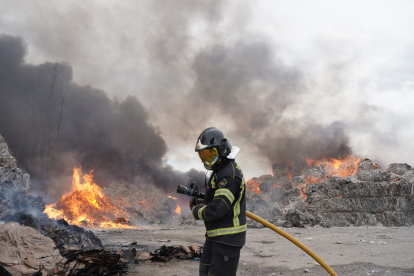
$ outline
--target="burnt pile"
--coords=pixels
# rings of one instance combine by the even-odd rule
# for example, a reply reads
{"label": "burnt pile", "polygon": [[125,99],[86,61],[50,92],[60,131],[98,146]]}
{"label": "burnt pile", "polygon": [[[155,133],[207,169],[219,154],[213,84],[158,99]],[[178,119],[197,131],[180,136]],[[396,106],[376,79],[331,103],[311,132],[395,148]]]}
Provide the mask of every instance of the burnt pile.
{"label": "burnt pile", "polygon": [[[283,225],[284,223],[282,213],[284,209],[285,205],[283,201],[284,192],[288,190],[282,186],[285,181],[285,177],[280,177],[268,175],[264,175],[257,178],[254,178],[246,182],[247,210],[277,225]],[[260,228],[264,226],[253,220],[248,219],[248,226],[251,227]]]}
{"label": "burnt pile", "polygon": [[126,265],[128,261],[122,258],[120,254],[102,249],[94,249],[92,250],[72,250],[66,251],[63,255],[67,260],[64,265],[62,271],[64,271],[66,275],[118,275],[121,273],[126,271]]}
{"label": "burnt pile", "polygon": [[42,198],[30,195],[27,191],[30,187],[30,177],[25,171],[17,167],[16,160],[10,153],[4,139],[0,135],[0,232],[3,237],[0,242],[1,252],[12,252],[1,257],[0,262],[0,273],[15,275],[41,273],[48,275],[113,275],[123,271],[126,263],[121,258],[121,254],[105,251],[101,242],[92,232],[75,225],[70,225],[64,220],[53,220],[44,215],[45,204]]}
{"label": "burnt pile", "polygon": [[153,261],[166,262],[174,259],[187,260],[185,259],[193,260],[201,257],[203,249],[203,247],[199,247],[194,244],[188,246],[184,245],[176,246],[167,246],[163,245],[158,249],[151,253],[143,252],[137,253],[134,258],[135,262],[146,261]]}
{"label": "burnt pile", "polygon": [[[359,226],[363,225],[404,226],[414,225],[414,171],[411,165],[399,163],[390,164],[388,169],[384,171],[375,163],[368,159],[359,159],[358,162],[346,162],[336,166],[329,162],[321,162],[315,167],[302,163],[293,169],[278,163],[273,166],[273,176],[269,175],[254,178],[247,182],[248,210],[278,225],[303,227],[309,225],[320,225],[325,227],[334,226]],[[253,221],[249,221],[249,227],[261,227]]]}

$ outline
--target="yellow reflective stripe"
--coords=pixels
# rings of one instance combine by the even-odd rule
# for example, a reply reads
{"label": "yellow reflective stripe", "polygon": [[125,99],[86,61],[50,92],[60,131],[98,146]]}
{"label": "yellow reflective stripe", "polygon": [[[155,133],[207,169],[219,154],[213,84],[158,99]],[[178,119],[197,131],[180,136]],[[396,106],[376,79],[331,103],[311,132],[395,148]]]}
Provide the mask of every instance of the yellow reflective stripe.
{"label": "yellow reflective stripe", "polygon": [[247,224],[244,225],[236,227],[221,228],[213,230],[207,231],[207,235],[208,237],[212,237],[216,236],[234,234],[243,232],[247,230]]}
{"label": "yellow reflective stripe", "polygon": [[217,187],[214,179],[216,176],[215,174],[212,178],[211,182],[213,190],[214,189]]}
{"label": "yellow reflective stripe", "polygon": [[242,172],[240,167],[239,166],[238,164],[236,167],[240,172],[243,176],[243,172]]}
{"label": "yellow reflective stripe", "polygon": [[234,214],[233,225],[236,227],[240,225],[239,219],[240,209],[240,202],[243,195],[244,190],[245,186],[245,181],[243,176],[242,181],[240,186],[241,190],[238,200],[234,206],[233,210]]}
{"label": "yellow reflective stripe", "polygon": [[218,196],[222,195],[226,196],[229,200],[231,204],[232,204],[234,200],[234,196],[231,192],[231,191],[225,188],[221,188],[221,189],[216,190],[214,197],[218,197]]}
{"label": "yellow reflective stripe", "polygon": [[203,210],[208,206],[206,205],[205,205],[199,209],[198,212],[198,218],[204,221],[205,220],[202,215]]}
{"label": "yellow reflective stripe", "polygon": [[235,176],[235,171],[234,166],[232,162],[230,162],[232,166],[233,170],[233,179]]}

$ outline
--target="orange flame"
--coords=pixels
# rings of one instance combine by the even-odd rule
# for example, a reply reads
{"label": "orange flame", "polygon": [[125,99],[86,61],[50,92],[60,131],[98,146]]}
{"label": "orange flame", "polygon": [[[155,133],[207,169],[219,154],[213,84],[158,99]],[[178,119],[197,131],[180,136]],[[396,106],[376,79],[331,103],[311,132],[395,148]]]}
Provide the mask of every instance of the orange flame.
{"label": "orange flame", "polygon": [[181,213],[181,209],[180,205],[177,205],[177,208],[173,211],[177,214],[180,215]]}
{"label": "orange flame", "polygon": [[[173,211],[177,214],[180,215],[181,213],[181,209],[180,205],[177,204],[177,206],[175,210]],[[174,197],[170,195],[168,195],[168,198],[174,199],[176,201],[179,199],[176,197]],[[173,217],[175,218],[174,215]]]}
{"label": "orange flame", "polygon": [[259,194],[261,192],[259,187],[260,185],[260,183],[259,182],[252,179],[251,179],[246,182],[246,190],[249,191],[253,192],[257,194]]}
{"label": "orange flame", "polygon": [[71,191],[63,195],[57,203],[47,205],[44,212],[52,219],[59,219],[64,218],[68,223],[82,226],[86,225],[90,227],[111,228],[133,228],[133,226],[121,223],[115,223],[114,220],[122,222],[127,222],[129,217],[124,211],[113,205],[109,198],[104,195],[101,188],[93,182],[93,171],[81,177],[81,166],[73,168],[73,177]]}
{"label": "orange flame", "polygon": [[355,175],[358,164],[360,159],[355,157],[351,155],[350,155],[343,159],[339,159],[331,158],[330,159],[322,158],[322,160],[315,160],[311,158],[306,158],[306,162],[308,166],[316,167],[324,163],[331,163],[335,169],[334,171],[330,172],[330,176],[335,174],[341,177],[349,176],[351,175]]}
{"label": "orange flame", "polygon": [[[358,165],[360,161],[360,159],[350,155],[343,159],[341,159],[329,158],[331,159],[323,158],[321,160],[317,160],[310,158],[305,159],[308,166],[315,167],[320,165],[325,164],[329,175],[337,175],[340,177],[344,177],[356,174]],[[322,180],[319,178],[310,177],[305,179],[307,179],[308,183],[320,182]],[[305,194],[306,190],[306,186],[302,188],[302,196],[303,200],[307,200],[307,195]],[[291,174],[292,173],[288,172],[289,180],[291,180]],[[290,164],[287,162],[288,166]]]}

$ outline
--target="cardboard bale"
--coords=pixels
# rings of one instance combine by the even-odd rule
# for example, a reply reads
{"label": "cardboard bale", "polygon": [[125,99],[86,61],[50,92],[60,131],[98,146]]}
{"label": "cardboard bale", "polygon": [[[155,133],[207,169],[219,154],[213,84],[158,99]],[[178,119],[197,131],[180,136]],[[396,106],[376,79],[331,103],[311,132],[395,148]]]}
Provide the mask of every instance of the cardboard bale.
{"label": "cardboard bale", "polygon": [[49,275],[54,275],[61,272],[66,259],[61,256],[53,241],[49,238],[44,236],[38,231],[32,228],[26,227],[14,222],[13,222],[0,225],[0,265],[9,272],[12,276],[30,275],[38,272],[45,273]]}

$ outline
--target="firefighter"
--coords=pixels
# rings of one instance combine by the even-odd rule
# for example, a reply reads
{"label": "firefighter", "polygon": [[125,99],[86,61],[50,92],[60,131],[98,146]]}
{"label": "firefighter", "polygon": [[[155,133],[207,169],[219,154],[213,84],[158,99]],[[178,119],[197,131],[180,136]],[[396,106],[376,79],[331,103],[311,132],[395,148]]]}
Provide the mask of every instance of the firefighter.
{"label": "firefighter", "polygon": [[226,135],[219,129],[212,127],[203,131],[198,138],[195,149],[199,156],[207,171],[205,179],[205,196],[204,201],[200,204],[196,205],[195,199],[190,200],[190,207],[193,217],[197,220],[203,220],[206,228],[206,239],[200,263],[199,272],[200,276],[214,275],[215,276],[224,275],[229,276],[236,275],[239,259],[241,249],[245,243],[247,226],[246,221],[246,211],[245,182],[242,171],[235,161],[236,156],[240,150],[238,147],[232,146]]}

